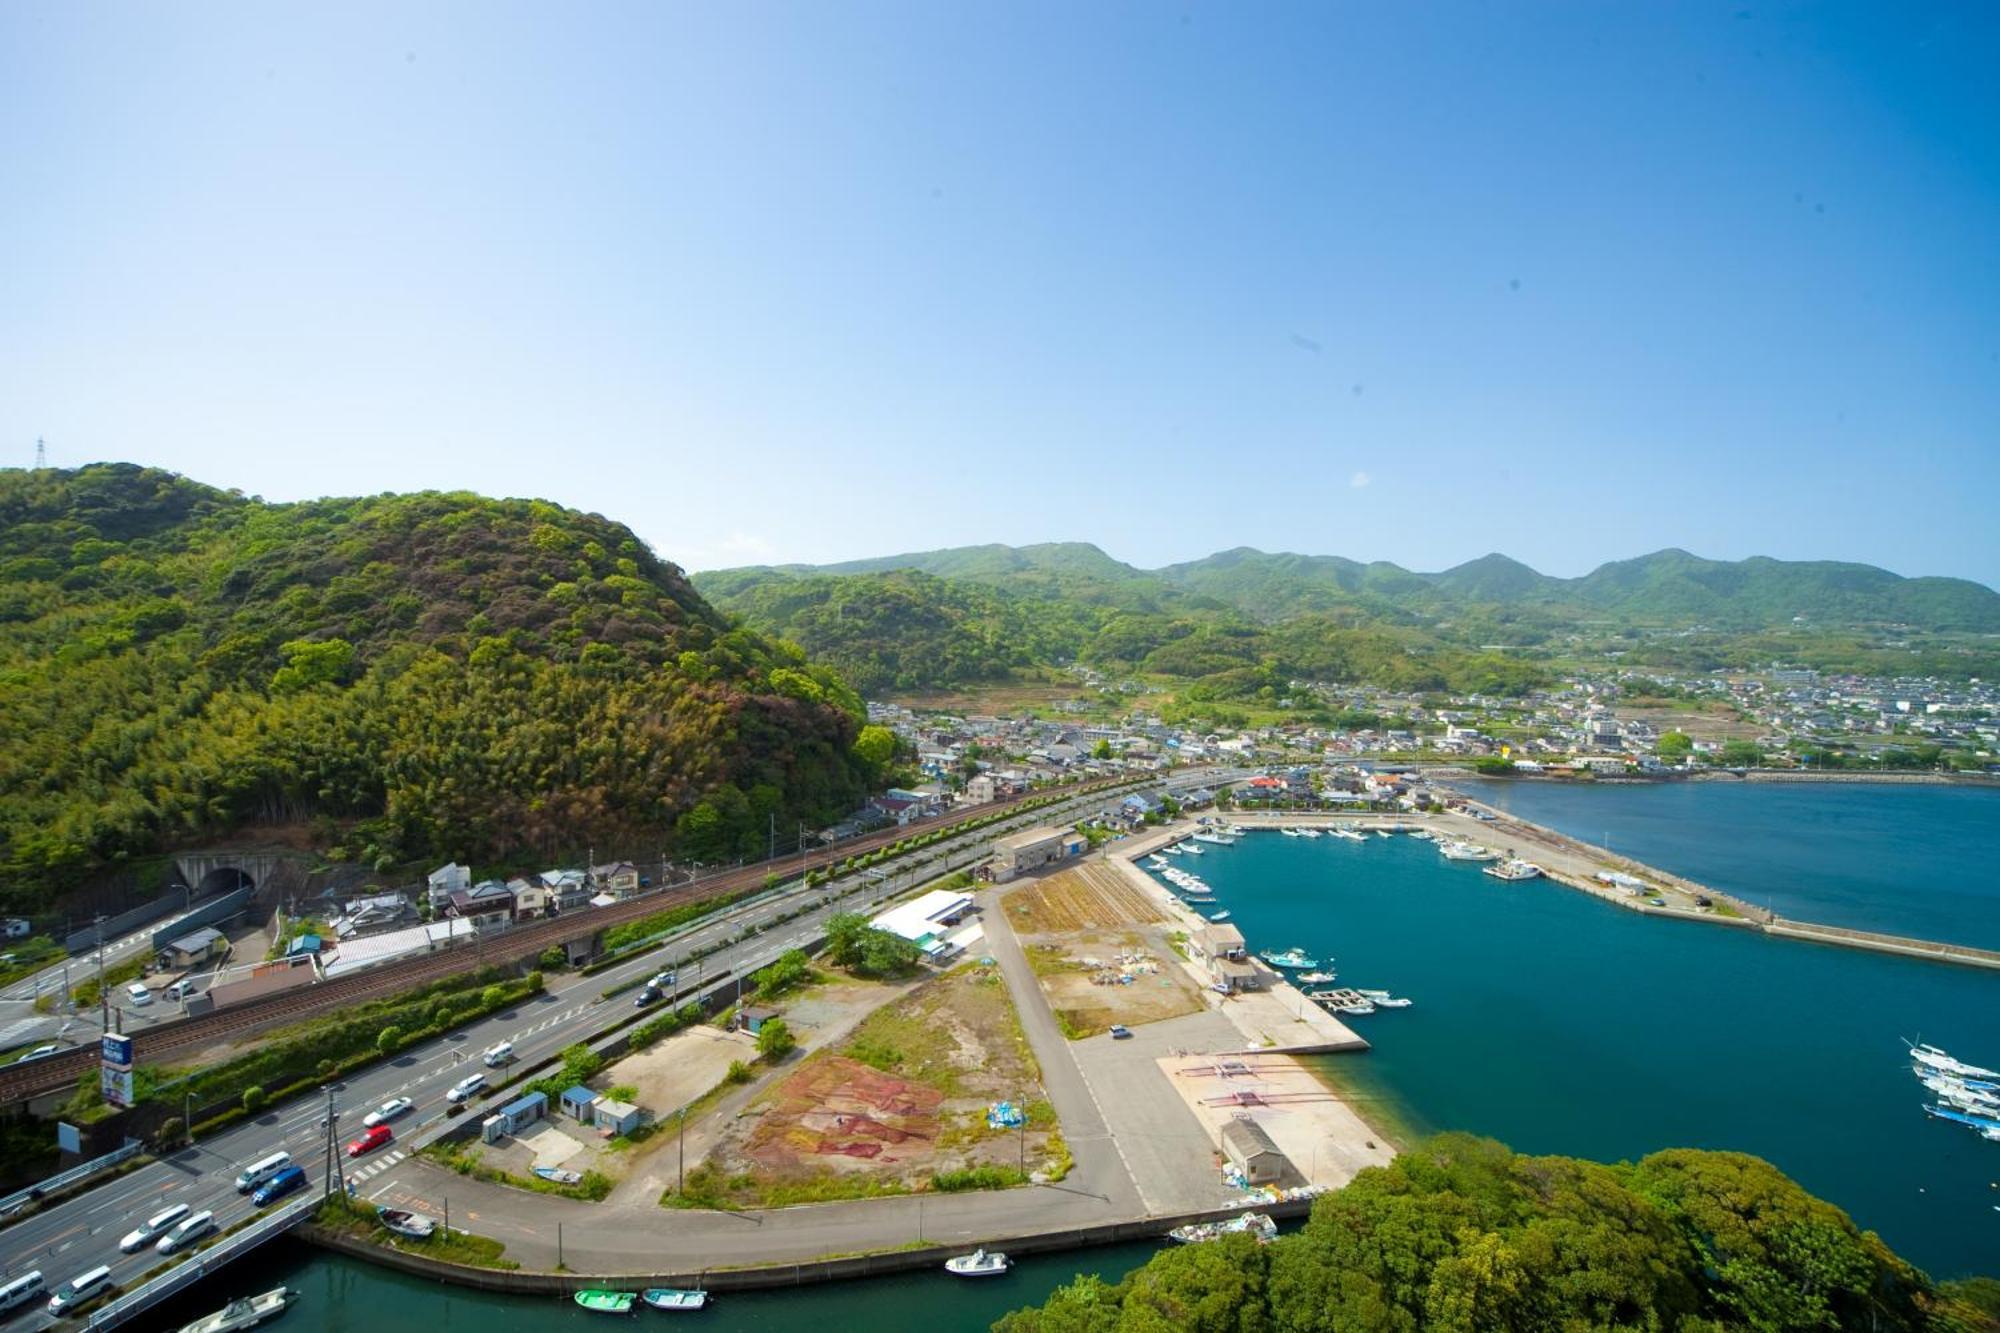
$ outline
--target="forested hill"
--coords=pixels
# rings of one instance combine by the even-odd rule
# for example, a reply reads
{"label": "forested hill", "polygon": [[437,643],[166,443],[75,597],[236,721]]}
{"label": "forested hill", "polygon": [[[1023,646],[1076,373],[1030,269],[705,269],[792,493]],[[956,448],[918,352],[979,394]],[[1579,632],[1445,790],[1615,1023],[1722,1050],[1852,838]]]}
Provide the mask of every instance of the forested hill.
{"label": "forested hill", "polygon": [[861,716],[858,696],[832,672],[717,615],[683,577],[618,523],[543,503],[434,493],[273,505],[136,465],[103,464],[72,471],[0,471],[0,896],[28,908],[97,867],[261,824],[302,827],[332,853],[377,864],[430,855],[488,862],[549,856],[630,837],[678,835],[688,855],[710,859],[761,848],[769,817],[818,819],[851,807],[865,789],[865,764],[851,752]]}
{"label": "forested hill", "polygon": [[[1965,580],[1899,577],[1871,566],[1755,559],[1717,563],[1674,550],[1606,565],[1579,579],[1552,578],[1497,553],[1436,573],[1417,573],[1393,564],[1238,549],[1152,571],[1126,566],[1086,543],[978,546],[814,567],[753,567],[696,574],[702,593],[753,628],[794,640],[844,672],[864,691],[914,692],[970,686],[1072,661],[1197,681],[1212,699],[1282,692],[1289,679],[1509,693],[1535,683],[1533,663],[1618,636],[1624,660],[1673,669],[1751,666],[1776,660],[1872,674],[1983,675],[2000,665],[1991,646],[1969,636],[2000,632],[2000,594]],[[1952,643],[1908,643],[1911,635],[1957,635]]]}

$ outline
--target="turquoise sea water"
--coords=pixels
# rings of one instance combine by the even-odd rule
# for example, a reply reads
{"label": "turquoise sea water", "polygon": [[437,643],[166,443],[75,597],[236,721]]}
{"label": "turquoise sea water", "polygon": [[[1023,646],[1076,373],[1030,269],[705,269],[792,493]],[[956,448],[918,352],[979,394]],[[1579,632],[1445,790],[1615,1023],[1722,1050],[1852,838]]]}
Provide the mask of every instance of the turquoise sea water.
{"label": "turquoise sea water", "polygon": [[1415,999],[1415,1007],[1353,1020],[1375,1049],[1328,1062],[1335,1078],[1385,1102],[1414,1130],[1462,1129],[1492,1135],[1520,1150],[1616,1160],[1671,1146],[1738,1149],[1768,1158],[1938,1276],[2000,1270],[2000,1147],[1963,1128],[1927,1119],[1901,1038],[1920,1035],[1973,1062],[2000,1067],[2000,974],[1776,939],[1729,927],[1649,918],[1543,880],[1510,885],[1441,858],[1431,844],[1403,836],[1356,843],[1261,833],[1201,858],[1199,869],[1256,950],[1297,945],[1336,963],[1341,984],[1386,988]]}
{"label": "turquoise sea water", "polygon": [[[1095,1271],[1114,1281],[1154,1253],[1152,1246],[1124,1245],[1066,1255],[1023,1259],[1006,1277],[968,1282],[937,1272],[724,1296],[699,1316],[669,1316],[646,1310],[636,1314],[641,1326],[665,1328],[682,1324],[711,1333],[839,1333],[856,1329],[892,1333],[982,1333],[1006,1311],[1041,1302],[1080,1271]],[[553,1297],[523,1298],[488,1294],[423,1281],[286,1242],[160,1312],[159,1327],[173,1328],[220,1307],[229,1296],[286,1284],[303,1295],[277,1327],[288,1333],[521,1333],[531,1330],[623,1327]]]}
{"label": "turquoise sea water", "polygon": [[2000,789],[1876,784],[1788,784],[1711,781],[1662,784],[1591,784],[1502,780],[1461,783],[1468,794],[1570,836],[1670,870],[1793,917],[1840,926],[2000,949]]}

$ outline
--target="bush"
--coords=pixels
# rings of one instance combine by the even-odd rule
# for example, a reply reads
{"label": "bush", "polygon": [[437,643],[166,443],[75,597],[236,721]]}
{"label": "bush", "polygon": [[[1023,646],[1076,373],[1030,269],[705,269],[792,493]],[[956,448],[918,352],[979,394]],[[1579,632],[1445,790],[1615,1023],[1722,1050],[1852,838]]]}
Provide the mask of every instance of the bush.
{"label": "bush", "polygon": [[155,1142],[163,1147],[179,1144],[185,1137],[185,1124],[179,1116],[170,1116],[161,1123],[155,1134]]}
{"label": "bush", "polygon": [[931,1180],[931,1189],[938,1192],[961,1192],[973,1190],[1009,1188],[1025,1182],[1023,1174],[1016,1168],[991,1165],[935,1172]]}
{"label": "bush", "polygon": [[568,957],[566,951],[560,946],[552,946],[539,955],[537,961],[540,969],[550,971],[559,971],[568,967]]}
{"label": "bush", "polygon": [[401,1046],[403,1034],[400,1028],[393,1024],[383,1028],[378,1036],[376,1044],[378,1051],[385,1056],[393,1053]]}
{"label": "bush", "polygon": [[606,1094],[611,1100],[629,1103],[637,1102],[638,1091],[635,1085],[627,1084],[621,1084],[609,1088]]}
{"label": "bush", "polygon": [[748,1064],[741,1060],[733,1060],[730,1065],[726,1074],[726,1080],[733,1084],[744,1084],[750,1082],[753,1076],[753,1072]]}
{"label": "bush", "polygon": [[774,1063],[797,1048],[797,1040],[781,1018],[770,1018],[762,1024],[756,1038],[759,1054]]}
{"label": "bush", "polygon": [[267,1096],[265,1090],[262,1086],[254,1085],[243,1090],[241,1101],[246,1114],[254,1115],[267,1103]]}

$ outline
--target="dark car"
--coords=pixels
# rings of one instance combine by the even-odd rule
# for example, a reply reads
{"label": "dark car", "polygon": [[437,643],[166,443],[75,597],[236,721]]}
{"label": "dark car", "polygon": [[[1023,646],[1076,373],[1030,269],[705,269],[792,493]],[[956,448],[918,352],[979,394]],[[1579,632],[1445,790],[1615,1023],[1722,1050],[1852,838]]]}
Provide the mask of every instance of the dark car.
{"label": "dark car", "polygon": [[1129,1028],[1121,1024],[1114,1024],[1108,1029],[1110,1037],[1114,1039],[1123,1039],[1130,1038],[1133,1034]]}
{"label": "dark car", "polygon": [[639,992],[635,999],[634,1008],[643,1008],[657,1002],[661,999],[661,992],[652,986],[648,985]]}
{"label": "dark car", "polygon": [[306,1183],[306,1174],[301,1167],[294,1165],[284,1168],[252,1194],[252,1203],[261,1208],[301,1187]]}

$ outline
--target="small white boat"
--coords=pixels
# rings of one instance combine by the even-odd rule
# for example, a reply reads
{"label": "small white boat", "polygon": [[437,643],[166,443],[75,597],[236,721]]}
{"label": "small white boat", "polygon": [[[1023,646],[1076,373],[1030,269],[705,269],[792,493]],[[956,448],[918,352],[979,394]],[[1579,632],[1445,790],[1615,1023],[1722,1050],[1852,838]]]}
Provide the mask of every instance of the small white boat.
{"label": "small white boat", "polygon": [[1365,1016],[1374,1014],[1376,1010],[1375,1003],[1366,1001],[1361,1001],[1342,1005],[1335,1006],[1336,1012],[1348,1016]]}
{"label": "small white boat", "polygon": [[1302,836],[1301,831],[1287,827],[1280,830],[1283,836],[1295,838]]}
{"label": "small white boat", "polygon": [[1178,856],[1182,854],[1182,850],[1179,844],[1171,844],[1162,848],[1160,852],[1170,856]]}
{"label": "small white boat", "polygon": [[1206,853],[1202,846],[1192,843],[1183,844],[1183,850],[1190,855],[1202,855]]}
{"label": "small white boat", "polygon": [[377,1216],[384,1226],[393,1232],[416,1239],[428,1239],[435,1231],[438,1224],[435,1220],[421,1213],[400,1209],[381,1209]]}
{"label": "small white boat", "polygon": [[655,1288],[643,1290],[641,1300],[651,1308],[668,1312],[699,1310],[705,1308],[708,1300],[707,1291],[700,1289]]}
{"label": "small white boat", "polygon": [[1498,864],[1484,866],[1481,873],[1501,880],[1511,882],[1529,880],[1540,877],[1543,873],[1542,869],[1535,864],[1517,859],[1513,859]]}
{"label": "small white boat", "polygon": [[1337,981],[1337,976],[1334,972],[1314,970],[1301,973],[1296,979],[1300,983],[1310,985],[1329,985]]}
{"label": "small white boat", "polygon": [[1393,838],[1393,832],[1387,829],[1377,828],[1372,831],[1376,836],[1382,838]]}
{"label": "small white boat", "polygon": [[285,1286],[253,1296],[232,1300],[222,1310],[181,1327],[180,1333],[231,1333],[252,1328],[283,1313],[299,1295]]}
{"label": "small white boat", "polygon": [[958,1277],[990,1277],[1004,1274],[1010,1266],[1010,1261],[1004,1253],[987,1251],[981,1248],[968,1255],[956,1256],[947,1260],[944,1265],[947,1272]]}
{"label": "small white boat", "polygon": [[1941,1049],[1931,1045],[1918,1043],[1911,1046],[1913,1062],[1934,1072],[1976,1079],[2000,1079],[2000,1072],[1967,1064],[1950,1056]]}
{"label": "small white boat", "polygon": [[1364,835],[1350,828],[1341,828],[1331,831],[1334,837],[1356,842],[1362,842],[1366,840]]}
{"label": "small white boat", "polygon": [[1214,923],[1221,923],[1227,921],[1231,916],[1231,911],[1224,910],[1216,913],[1212,914],[1207,918]]}
{"label": "small white boat", "polygon": [[1322,836],[1321,830],[1310,828],[1303,828],[1297,831],[1300,837],[1312,839],[1316,839]]}
{"label": "small white boat", "polygon": [[1441,847],[1441,854],[1448,860],[1471,862],[1488,862],[1500,859],[1500,853],[1479,845],[1462,842],[1454,842]]}
{"label": "small white boat", "polygon": [[553,1183],[569,1185],[581,1183],[582,1178],[581,1174],[573,1170],[538,1165],[531,1168],[534,1175]]}

